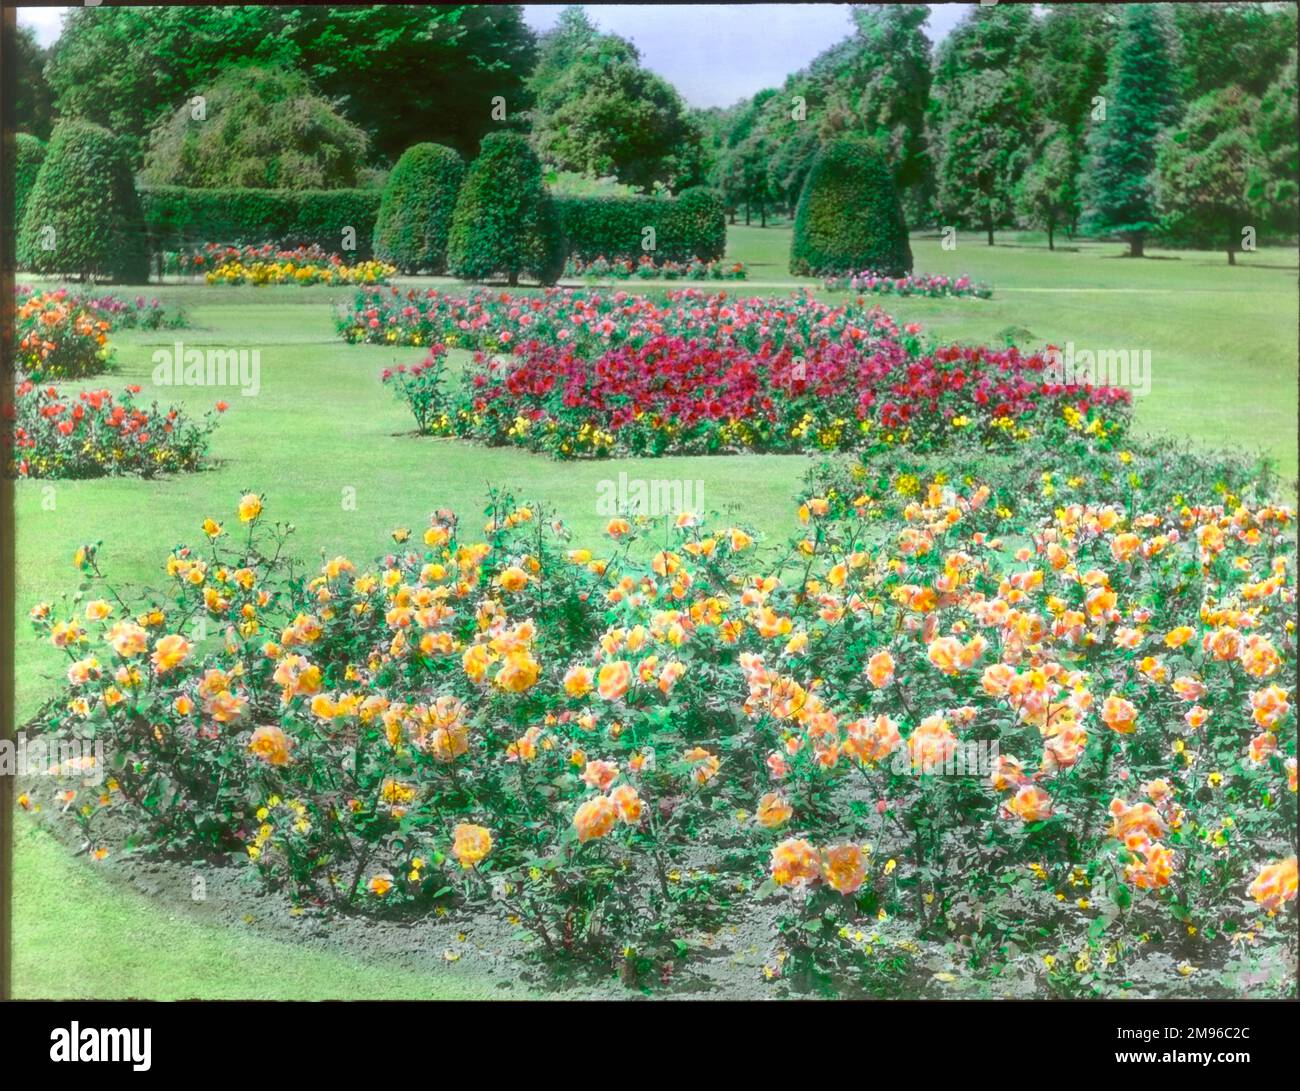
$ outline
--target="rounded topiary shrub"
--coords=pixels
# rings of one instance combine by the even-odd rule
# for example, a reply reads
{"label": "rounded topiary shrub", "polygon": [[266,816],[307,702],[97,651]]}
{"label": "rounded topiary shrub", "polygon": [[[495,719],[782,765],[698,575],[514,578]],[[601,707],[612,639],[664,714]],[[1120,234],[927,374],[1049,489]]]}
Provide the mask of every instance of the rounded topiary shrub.
{"label": "rounded topiary shrub", "polygon": [[483,141],[479,157],[469,166],[456,203],[449,240],[448,264],[452,273],[467,280],[483,280],[503,274],[513,286],[522,274],[545,284],[553,283],[564,269],[564,240],[558,210],[543,184],[541,165],[525,137],[517,133],[501,132],[488,135]]}
{"label": "rounded topiary shrub", "polygon": [[38,273],[110,278],[119,281],[142,283],[147,280],[148,254],[142,210],[127,156],[119,139],[105,129],[83,121],[66,121],[57,125],[27,201],[17,240],[17,259],[20,266]]}
{"label": "rounded topiary shrub", "polygon": [[406,274],[424,271],[441,274],[446,269],[448,239],[458,193],[466,168],[459,154],[450,148],[432,143],[421,143],[408,148],[402,155],[388,177],[375,225],[373,249],[376,258],[393,264]]}
{"label": "rounded topiary shrub", "polygon": [[14,218],[13,222],[15,231],[21,225],[26,203],[45,158],[47,149],[45,142],[33,135],[21,132],[16,134],[15,143],[15,193]]}
{"label": "rounded topiary shrub", "polygon": [[797,207],[792,243],[790,269],[796,276],[871,271],[897,277],[911,272],[913,265],[907,229],[888,165],[874,146],[862,140],[840,139],[826,145],[815,160],[806,181]]}

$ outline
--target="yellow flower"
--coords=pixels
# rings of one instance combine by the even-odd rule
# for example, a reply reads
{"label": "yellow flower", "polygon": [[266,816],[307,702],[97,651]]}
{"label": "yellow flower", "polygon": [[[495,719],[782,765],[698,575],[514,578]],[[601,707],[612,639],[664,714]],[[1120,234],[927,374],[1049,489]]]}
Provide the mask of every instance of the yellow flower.
{"label": "yellow flower", "polygon": [[493,844],[490,832],[484,827],[467,823],[461,823],[456,826],[453,832],[453,852],[463,868],[468,869],[474,867],[489,854]]}
{"label": "yellow flower", "polygon": [[258,518],[262,510],[262,502],[260,497],[252,492],[243,496],[239,502],[238,511],[240,522],[249,523]]}

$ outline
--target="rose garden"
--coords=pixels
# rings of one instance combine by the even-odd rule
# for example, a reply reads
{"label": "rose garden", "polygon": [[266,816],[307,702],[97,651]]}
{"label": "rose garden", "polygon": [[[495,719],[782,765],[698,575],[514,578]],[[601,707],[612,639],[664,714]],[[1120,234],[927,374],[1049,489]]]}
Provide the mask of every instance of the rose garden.
{"label": "rose garden", "polygon": [[[16,785],[16,983],[25,996],[1243,997],[1296,995],[1296,148],[1252,127],[1295,107],[1295,54],[1257,61],[1261,86],[1188,85],[1181,63],[1215,31],[1132,4],[1102,18],[1051,4],[1047,13],[980,6],[926,55],[927,108],[911,129],[870,125],[865,98],[891,94],[880,75],[920,32],[901,8],[860,13],[856,34],[771,95],[698,117],[621,42],[572,9],[535,42],[514,8],[469,9],[521,43],[502,121],[488,80],[462,108],[474,131],[393,132],[398,115],[330,89],[310,67],[230,66],[180,87],[135,134],[67,89],[153,9],[77,10],[44,66],[60,107],[48,134],[18,136],[13,368],[5,470],[15,478],[18,730],[50,756]],[[1066,123],[1039,101],[993,165],[965,138],[993,81],[977,48],[1020,33],[1046,42],[1069,29],[1104,59]],[[618,96],[583,97],[581,67],[643,105],[671,93],[679,129],[655,155],[573,147]],[[691,504],[603,503],[619,478],[687,484]],[[311,117],[311,130],[258,143],[261,113]],[[60,933],[90,933],[94,950],[42,954]],[[1165,66],[1169,102],[1132,90]],[[131,942],[166,927],[169,940],[146,960]],[[1145,350],[1152,362],[1142,389],[1121,369]],[[1045,95],[1059,86],[1030,67],[1021,75]],[[1088,119],[1093,92],[1109,99],[1108,120]]]}

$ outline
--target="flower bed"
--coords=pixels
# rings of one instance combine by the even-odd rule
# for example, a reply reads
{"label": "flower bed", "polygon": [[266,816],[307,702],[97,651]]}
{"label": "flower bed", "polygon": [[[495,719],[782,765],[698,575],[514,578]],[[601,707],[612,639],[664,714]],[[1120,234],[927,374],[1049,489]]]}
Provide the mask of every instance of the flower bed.
{"label": "flower bed", "polygon": [[901,277],[889,276],[869,271],[857,273],[827,275],[823,277],[823,288],[832,291],[848,291],[874,295],[919,296],[934,298],[953,297],[992,298],[992,290],[989,286],[973,282],[967,275],[953,278],[943,275],[914,274]]}
{"label": "flower bed", "polygon": [[742,262],[710,261],[657,261],[647,254],[634,262],[627,258],[606,259],[602,257],[586,262],[574,257],[568,258],[563,275],[569,278],[615,279],[619,280],[635,278],[643,279],[688,280],[744,280],[747,276],[747,270]]}
{"label": "flower bed", "polygon": [[[1294,513],[1258,497],[1190,494],[1159,503],[1122,455],[1075,442],[1094,479],[1117,483],[1107,503],[1024,496],[1014,519],[997,514],[999,490],[961,461],[901,493],[864,484],[843,518],[832,496],[807,496],[790,546],[771,550],[740,526],[708,528],[688,513],[638,561],[642,522],[613,518],[603,547],[574,548],[562,523],[494,493],[481,531],[439,511],[422,530],[399,529],[373,564],[335,556],[301,579],[266,499],[249,493],[229,516],[203,519],[201,542],[166,556],[164,584],[133,599],[100,571],[102,547],[84,546],[74,558],[84,590],[64,606],[35,605],[36,630],[68,657],[67,690],[39,723],[52,734],[91,729],[110,755],[107,785],[63,799],[91,849],[104,853],[103,816],[117,811],[151,844],[196,854],[231,853],[305,905],[371,909],[454,904],[507,916],[540,954],[589,958],[644,982],[690,960],[701,933],[767,905],[776,916],[765,976],[877,996],[924,991],[937,978],[1015,979],[1047,995],[1116,994],[1157,968],[1167,989],[1204,967],[1199,994],[1244,994],[1247,976],[1292,936],[1295,890]],[[205,616],[223,635],[201,646],[186,625]],[[1054,448],[1040,447],[1034,464],[1055,466]],[[1188,489],[1215,474],[1188,472]]]}
{"label": "flower bed", "polygon": [[573,348],[527,344],[504,359],[477,353],[458,415],[457,432],[489,443],[511,443],[558,457],[770,451],[880,449],[898,444],[923,450],[941,447],[957,435],[972,434],[989,443],[1016,443],[1044,433],[1084,430],[1110,442],[1125,432],[1131,395],[1120,388],[1064,386],[1043,380],[1047,358],[1008,350],[948,347],[923,355],[892,339],[820,345],[797,357],[789,350],[753,353],[735,346],[715,347],[709,342],[656,336],[639,347],[625,345],[588,360]]}
{"label": "flower bed", "polygon": [[26,302],[43,297],[46,301],[61,300],[69,309],[91,311],[97,319],[109,322],[109,330],[128,329],[142,329],[183,328],[187,323],[183,310],[169,312],[158,298],[147,299],[143,295],[130,299],[123,299],[111,294],[76,293],[64,287],[51,292],[38,291],[29,285],[16,284],[14,290],[16,307],[21,308]]}
{"label": "flower bed", "polygon": [[[217,422],[213,412],[206,414],[202,422],[194,421],[177,408],[161,409],[156,401],[146,409],[135,401],[141,387],[131,385],[117,397],[108,390],[84,391],[75,396],[60,394],[55,388],[24,380],[18,383],[13,401],[6,406],[5,427],[12,430],[12,451],[7,473],[20,478],[77,478],[130,475],[152,477],[162,473],[193,470],[200,465]],[[217,414],[226,408],[225,403],[217,403]]]}
{"label": "flower bed", "polygon": [[113,326],[110,319],[70,296],[65,290],[31,293],[15,305],[15,364],[18,371],[42,379],[78,378],[98,373],[110,367],[111,357],[107,334]]}
{"label": "flower bed", "polygon": [[776,351],[788,346],[794,352],[846,338],[857,342],[878,334],[898,334],[897,324],[879,308],[856,300],[834,305],[818,301],[808,292],[781,298],[735,298],[727,292],[683,289],[668,292],[663,302],[624,291],[553,289],[532,296],[480,289],[462,294],[391,287],[359,290],[351,307],[340,311],[336,327],[346,342],[422,346],[434,344],[496,352],[528,340],[598,350],[627,344],[640,345],[653,336],[706,340],[720,347],[733,344],[757,353],[765,345]]}
{"label": "flower bed", "polygon": [[341,255],[327,252],[317,244],[284,250],[270,243],[257,246],[237,246],[213,243],[200,250],[168,255],[166,269],[185,275],[203,275],[207,284],[264,286],[270,284],[382,285],[396,272],[396,267],[376,260],[365,260],[348,266]]}

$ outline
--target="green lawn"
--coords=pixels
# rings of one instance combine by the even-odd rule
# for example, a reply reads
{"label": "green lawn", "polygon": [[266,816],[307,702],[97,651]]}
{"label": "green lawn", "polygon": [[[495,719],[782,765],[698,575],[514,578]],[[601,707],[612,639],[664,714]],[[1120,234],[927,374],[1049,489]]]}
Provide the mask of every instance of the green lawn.
{"label": "green lawn", "polygon": [[[170,546],[195,539],[204,516],[228,520],[242,491],[266,492],[268,517],[294,522],[301,556],[345,553],[362,562],[381,552],[393,526],[420,526],[434,507],[451,507],[473,518],[490,481],[557,508],[582,541],[604,523],[596,508],[597,482],[619,475],[701,480],[707,507],[783,538],[790,528],[790,498],[809,462],[804,457],[748,456],[558,464],[528,453],[412,436],[409,413],[379,384],[383,365],[419,360],[419,350],[344,345],[334,334],[330,304],[350,298],[348,290],[317,288],[213,288],[185,285],[149,292],[187,308],[193,328],[178,331],[124,332],[113,337],[121,370],[91,385],[150,384],[150,354],[159,345],[255,347],[261,350],[261,393],[256,397],[184,387],[167,397],[200,412],[222,396],[232,405],[214,437],[212,470],[158,481],[18,482],[17,489],[18,613],[75,586],[71,557],[78,544],[102,539],[101,565],[120,582],[155,583]],[[913,238],[918,272],[968,273],[994,286],[993,300],[885,300],[886,309],[943,340],[999,341],[1007,328],[1027,329],[1030,343],[1074,343],[1078,349],[1151,349],[1153,390],[1136,405],[1138,430],[1191,436],[1208,445],[1244,445],[1272,456],[1289,482],[1297,473],[1297,251],[1276,248],[1245,256],[1231,269],[1222,254],[1153,251],[1150,260],[1126,260],[1118,244],[1065,244],[1052,254],[1033,236],[1005,236],[992,248],[970,235],[945,252],[936,238]],[[254,932],[181,916],[115,884],[95,864],[73,857],[21,815],[16,830],[15,989],[22,996],[457,996],[483,993],[466,977],[431,980],[395,967],[318,954]],[[789,228],[736,227],[730,233],[729,255],[750,265],[752,286],[724,285],[729,292],[784,293],[795,283],[785,269]],[[51,694],[60,662],[20,624],[15,654],[20,722]]]}

